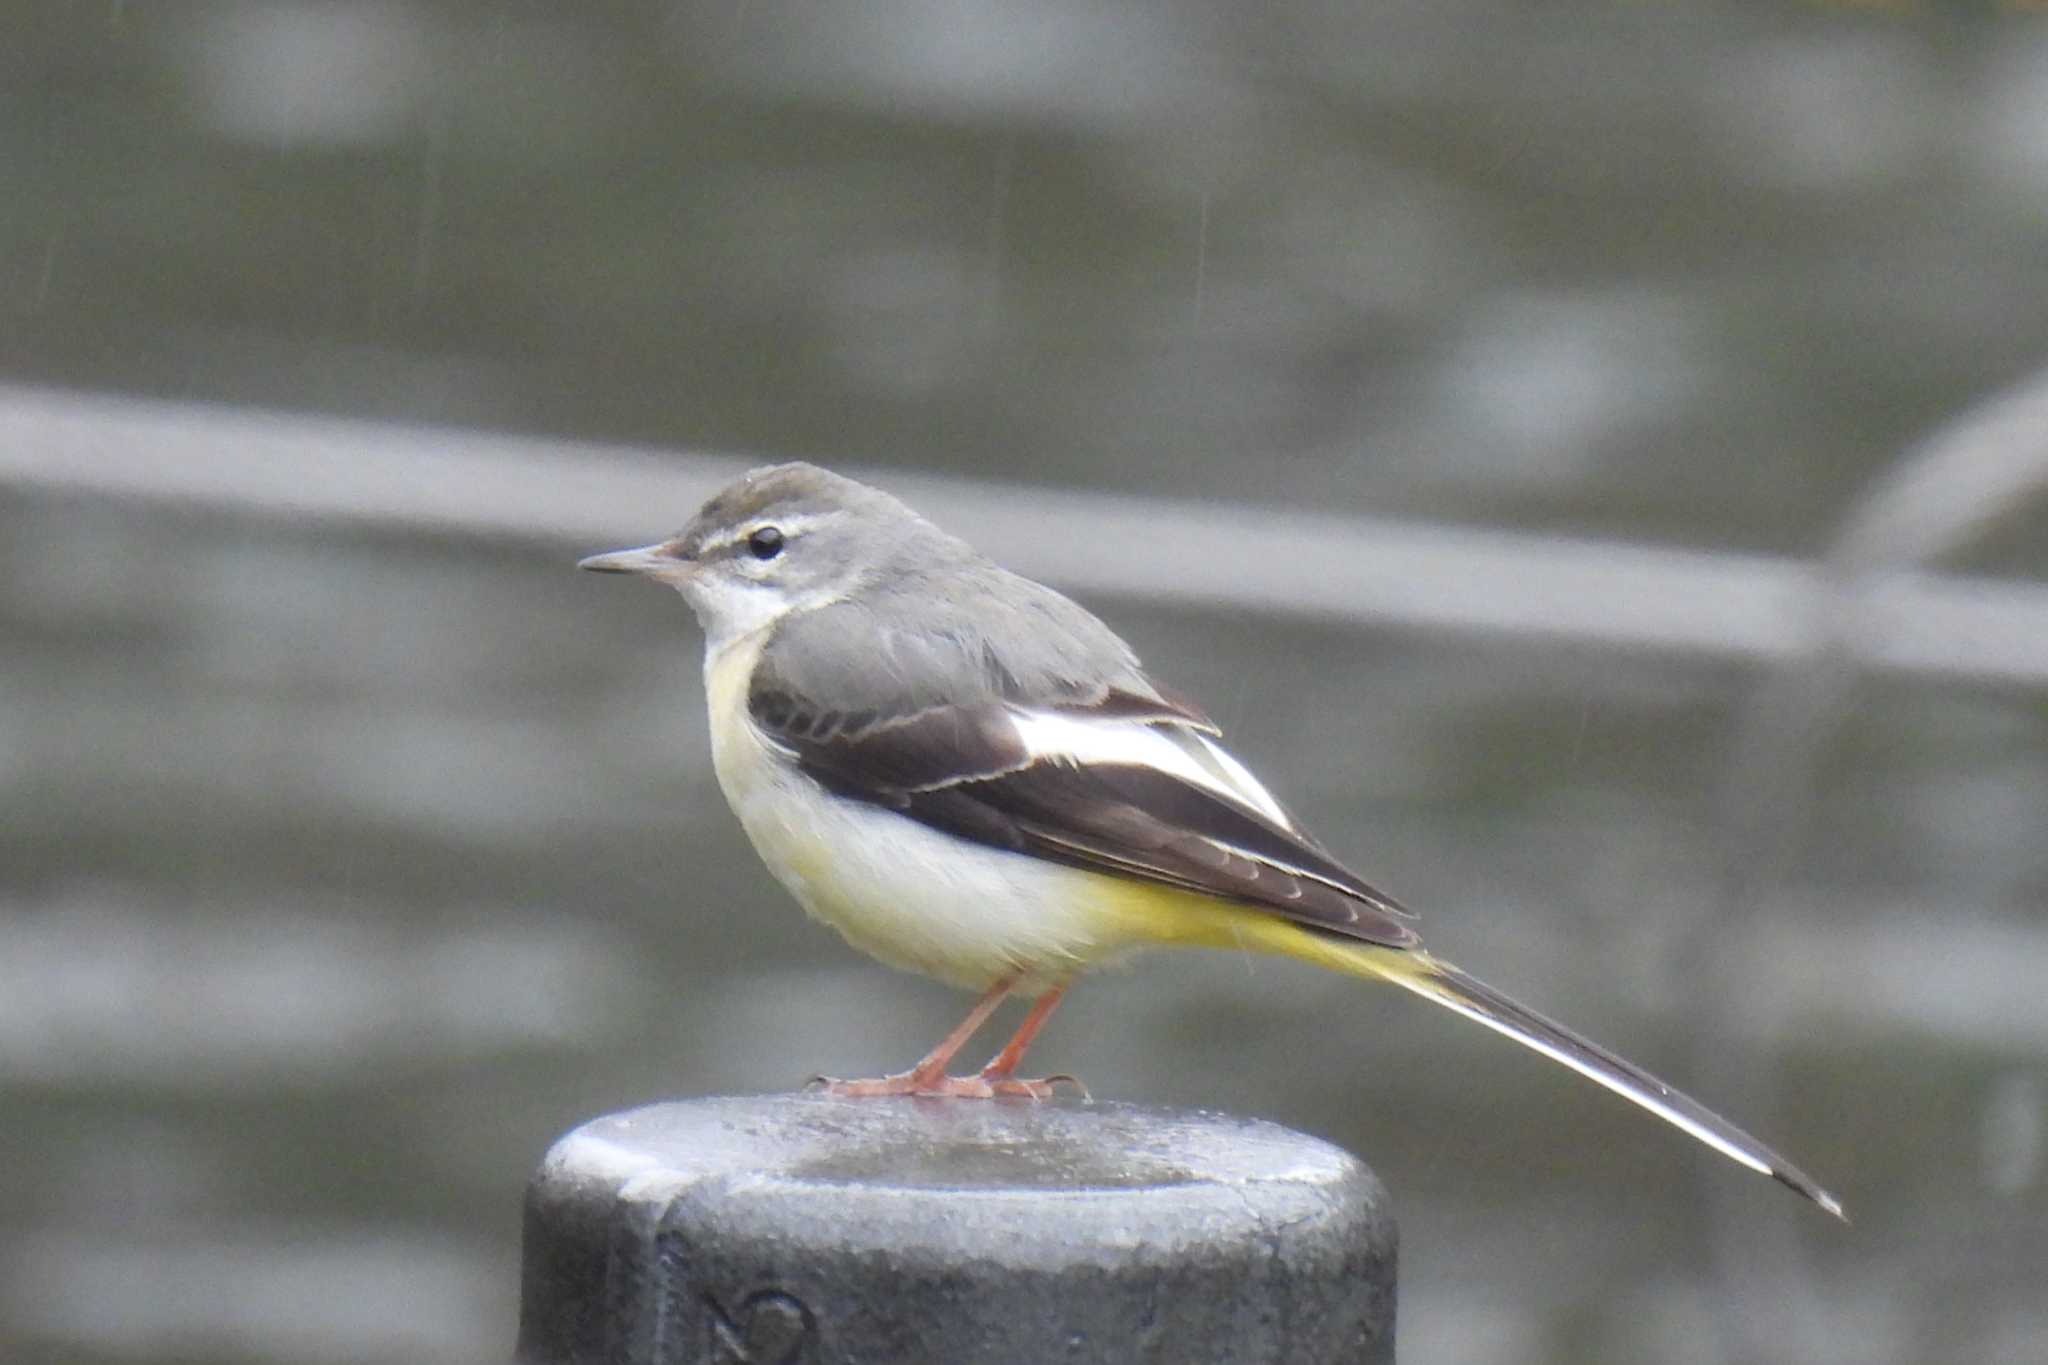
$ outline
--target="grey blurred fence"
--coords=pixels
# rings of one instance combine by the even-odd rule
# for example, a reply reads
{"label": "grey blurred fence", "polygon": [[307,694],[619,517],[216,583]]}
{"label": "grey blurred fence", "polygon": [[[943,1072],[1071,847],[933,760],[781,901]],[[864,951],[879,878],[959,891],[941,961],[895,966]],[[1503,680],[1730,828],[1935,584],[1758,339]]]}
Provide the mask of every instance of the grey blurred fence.
{"label": "grey blurred fence", "polygon": [[[1909,448],[1854,504],[1821,561],[1806,607],[1806,650],[1781,664],[1752,694],[1737,726],[1722,796],[1722,905],[1711,926],[1692,931],[1702,969],[1690,978],[1700,1016],[1714,1022],[1694,1043],[1695,1071],[1718,1093],[1741,1093],[1747,1060],[1718,1041],[1732,1034],[1741,994],[1732,987],[1756,969],[1761,929],[1809,834],[1820,764],[1850,716],[1860,675],[1887,658],[1882,642],[1913,623],[1891,616],[1881,604],[1889,586],[1908,581],[1927,563],[1962,549],[1976,536],[2032,507],[2048,489],[2048,370],[1971,408]],[[1785,1217],[1761,1224],[1703,1185],[1713,1218],[1716,1271],[1733,1290],[1716,1317],[1726,1360],[1764,1365],[1780,1359],[1814,1358],[1825,1348],[1813,1319],[1790,1305],[1813,1282],[1804,1242]],[[2039,621],[1979,621],[1979,629],[2011,632],[1999,647],[2040,649]],[[2007,680],[2039,685],[2040,674],[2025,670]],[[1941,1353],[1930,1337],[1924,1356]]]}
{"label": "grey blurred fence", "polygon": [[[1754,662],[1799,660],[1814,648],[1820,570],[1798,561],[1246,506],[1101,495],[858,469],[1007,564],[1071,589],[1358,623],[1541,637]],[[213,506],[257,515],[415,527],[543,542],[566,550],[662,532],[750,462],[733,456],[647,450],[0,385],[0,484]],[[2037,685],[2048,683],[2048,588],[1910,571],[1862,582],[1854,647],[1865,665],[1908,673]],[[1283,557],[1261,552],[1279,544],[1301,548]],[[1131,528],[1145,528],[1136,553]]]}

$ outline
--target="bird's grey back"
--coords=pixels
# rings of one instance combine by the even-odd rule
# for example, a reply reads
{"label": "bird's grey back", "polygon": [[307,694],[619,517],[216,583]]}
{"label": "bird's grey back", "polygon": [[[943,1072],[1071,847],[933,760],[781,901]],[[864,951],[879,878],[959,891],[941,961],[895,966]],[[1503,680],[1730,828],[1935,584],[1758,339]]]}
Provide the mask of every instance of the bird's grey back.
{"label": "bird's grey back", "polygon": [[755,690],[784,692],[839,711],[899,715],[938,705],[1000,701],[1035,705],[1089,704],[1114,691],[1153,701],[1159,698],[1130,647],[1093,614],[1052,589],[1003,569],[905,508],[901,522],[880,528],[886,540],[859,591],[835,603],[791,616],[777,629],[758,663]]}

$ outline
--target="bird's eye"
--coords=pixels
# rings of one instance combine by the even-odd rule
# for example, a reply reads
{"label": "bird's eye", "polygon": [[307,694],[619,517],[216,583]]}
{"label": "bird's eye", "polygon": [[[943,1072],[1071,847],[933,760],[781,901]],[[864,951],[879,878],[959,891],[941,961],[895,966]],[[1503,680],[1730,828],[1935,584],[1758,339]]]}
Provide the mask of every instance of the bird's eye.
{"label": "bird's eye", "polygon": [[768,560],[774,558],[782,551],[785,541],[783,533],[775,526],[764,526],[755,530],[748,538],[747,544],[749,551],[757,560]]}

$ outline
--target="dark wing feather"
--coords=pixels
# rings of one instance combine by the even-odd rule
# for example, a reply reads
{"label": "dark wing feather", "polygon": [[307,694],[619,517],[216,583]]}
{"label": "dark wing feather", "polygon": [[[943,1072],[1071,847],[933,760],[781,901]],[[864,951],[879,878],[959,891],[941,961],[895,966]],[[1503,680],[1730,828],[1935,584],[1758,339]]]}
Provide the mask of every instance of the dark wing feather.
{"label": "dark wing feather", "polygon": [[[930,706],[894,716],[824,711],[767,682],[758,682],[749,702],[753,721],[769,740],[793,755],[805,772],[839,795],[880,805],[935,828],[996,848],[1259,906],[1323,930],[1390,946],[1409,946],[1417,940],[1401,908],[1329,857],[1314,841],[1206,788],[1157,769],[1128,763],[1079,763],[1033,758],[1007,705],[994,701]],[[1205,725],[1175,704],[1116,693],[1101,708],[1103,716],[1122,724]],[[1071,703],[1060,709],[1085,716],[1092,708]]]}
{"label": "dark wing feather", "polygon": [[962,783],[930,793],[912,793],[905,813],[935,824],[942,820],[922,814],[926,801],[939,797],[952,812],[962,800],[978,805],[977,818],[999,817],[1026,852],[1050,859],[1254,904],[1323,930],[1395,947],[1417,942],[1403,910],[1315,848],[1222,797],[1153,769],[1114,764],[1072,765],[1048,759],[998,777]]}

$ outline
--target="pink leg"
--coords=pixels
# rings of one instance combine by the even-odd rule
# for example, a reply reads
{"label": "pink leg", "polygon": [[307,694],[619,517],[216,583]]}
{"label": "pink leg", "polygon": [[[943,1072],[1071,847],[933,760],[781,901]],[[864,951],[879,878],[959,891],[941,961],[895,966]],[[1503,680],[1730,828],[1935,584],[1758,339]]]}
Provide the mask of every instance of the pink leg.
{"label": "pink leg", "polygon": [[849,1096],[898,1095],[943,1095],[963,1093],[985,1096],[992,1092],[974,1078],[951,1078],[944,1071],[952,1059],[993,1014],[1015,986],[1015,975],[1000,980],[983,995],[960,1024],[908,1071],[872,1080],[838,1080],[818,1078],[827,1093]]}
{"label": "pink leg", "polygon": [[819,1080],[826,1093],[843,1096],[907,1095],[925,1097],[989,1098],[998,1096],[1043,1099],[1053,1097],[1056,1081],[1065,1080],[1086,1092],[1073,1078],[1019,1079],[1013,1074],[1033,1041],[1059,1004],[1067,988],[1063,984],[1038,998],[1010,1041],[976,1076],[948,1076],[944,1068],[1000,1005],[1017,983],[1014,975],[999,982],[984,995],[962,1023],[910,1070],[874,1080]]}
{"label": "pink leg", "polygon": [[1064,984],[1047,992],[1036,1001],[1014,1035],[1004,1047],[981,1071],[982,1079],[993,1081],[1010,1079],[1030,1046],[1063,998],[1067,988]]}
{"label": "pink leg", "polygon": [[985,1084],[993,1095],[1048,1099],[1053,1097],[1058,1083],[1063,1081],[1071,1085],[1085,1098],[1088,1090],[1076,1078],[1066,1075],[1037,1079],[1019,1079],[1013,1074],[1028,1049],[1064,997],[1067,987],[1063,984],[1047,992],[1036,1001],[1014,1035],[1004,1047],[983,1069],[976,1079]]}

